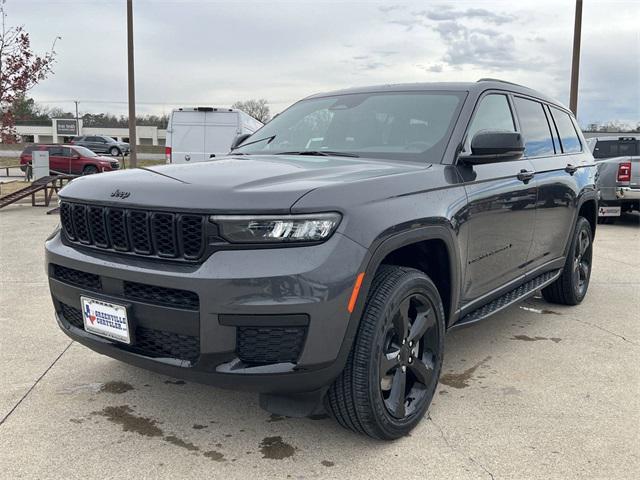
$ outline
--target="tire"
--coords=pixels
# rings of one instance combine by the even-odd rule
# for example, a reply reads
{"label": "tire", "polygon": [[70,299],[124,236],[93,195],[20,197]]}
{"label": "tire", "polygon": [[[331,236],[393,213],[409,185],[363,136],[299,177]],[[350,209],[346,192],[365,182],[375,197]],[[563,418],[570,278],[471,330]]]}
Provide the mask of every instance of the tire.
{"label": "tire", "polygon": [[567,258],[561,276],[553,283],[542,290],[542,294],[545,300],[551,303],[570,305],[576,305],[582,302],[587,293],[592,266],[592,256],[593,236],[590,223],[583,217],[579,217],[577,221]]}
{"label": "tire", "polygon": [[111,147],[109,151],[110,155],[113,156],[120,156],[121,154],[120,149],[116,147]]}
{"label": "tire", "polygon": [[[375,275],[354,343],[344,370],[330,388],[325,399],[326,409],[343,427],[381,440],[392,440],[407,435],[418,423],[427,411],[436,389],[442,365],[445,327],[444,310],[437,288],[425,274],[415,269],[384,264]],[[410,343],[412,337],[418,340]]]}
{"label": "tire", "polygon": [[82,175],[88,175],[95,174],[99,172],[98,168],[94,165],[88,165],[84,167]]}

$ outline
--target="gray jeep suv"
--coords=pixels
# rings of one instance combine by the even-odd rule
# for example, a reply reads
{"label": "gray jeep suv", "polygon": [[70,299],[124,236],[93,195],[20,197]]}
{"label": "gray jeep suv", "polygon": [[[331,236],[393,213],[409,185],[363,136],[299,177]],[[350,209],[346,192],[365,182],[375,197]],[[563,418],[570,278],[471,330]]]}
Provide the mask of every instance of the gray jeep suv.
{"label": "gray jeep suv", "polygon": [[104,153],[113,156],[128,155],[130,150],[129,144],[125,142],[120,142],[106,135],[87,135],[85,136],[79,136],[74,138],[70,143],[75,145],[82,146],[96,153]]}
{"label": "gray jeep suv", "polygon": [[474,324],[541,289],[547,301],[573,305],[580,303],[588,290],[597,211],[594,161],[572,116],[561,104],[529,89],[502,81],[482,80],[475,83],[410,84],[353,89],[312,96],[298,102],[248,138],[241,139],[230,155],[194,165],[169,165],[77,178],[61,191],[61,227],[46,241],[46,261],[57,322],[67,335],[95,351],[156,372],[213,385],[260,392],[260,404],[273,413],[301,416],[325,409],[345,427],[377,438],[394,439],[406,434],[424,415],[435,392],[442,365],[445,332],[453,328]]}

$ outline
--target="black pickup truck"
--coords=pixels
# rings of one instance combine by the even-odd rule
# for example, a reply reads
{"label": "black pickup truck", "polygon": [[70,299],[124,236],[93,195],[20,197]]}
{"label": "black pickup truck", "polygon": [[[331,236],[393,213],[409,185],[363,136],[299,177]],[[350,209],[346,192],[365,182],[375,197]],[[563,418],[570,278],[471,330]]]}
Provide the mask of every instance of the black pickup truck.
{"label": "black pickup truck", "polygon": [[557,102],[527,88],[487,78],[479,82],[388,85],[314,95],[296,103],[248,138],[238,138],[230,155],[194,165],[166,165],[77,178],[61,191],[61,225],[46,242],[46,261],[57,322],[66,335],[96,351],[134,365],[196,382],[259,392],[261,405],[273,413],[302,416],[326,409],[345,427],[377,438],[394,439],[408,433],[425,414],[436,389],[442,365],[445,332],[475,323],[539,291],[550,302],[575,305],[587,294],[598,208],[594,160],[571,113]]}

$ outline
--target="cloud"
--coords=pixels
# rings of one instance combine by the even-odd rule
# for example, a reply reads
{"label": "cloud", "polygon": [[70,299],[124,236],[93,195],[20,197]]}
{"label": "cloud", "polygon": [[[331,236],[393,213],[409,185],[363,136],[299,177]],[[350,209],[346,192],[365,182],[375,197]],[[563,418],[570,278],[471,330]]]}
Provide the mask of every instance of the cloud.
{"label": "cloud", "polygon": [[389,13],[393,11],[396,11],[405,9],[407,7],[404,5],[400,5],[399,4],[395,5],[383,6],[378,7],[378,10],[384,13]]}
{"label": "cloud", "polygon": [[457,10],[450,6],[441,6],[436,9],[411,12],[415,16],[424,17],[430,20],[437,21],[452,21],[466,19],[476,19],[497,25],[513,22],[516,18],[515,16],[502,13],[497,13],[481,8],[469,8],[465,10]]}

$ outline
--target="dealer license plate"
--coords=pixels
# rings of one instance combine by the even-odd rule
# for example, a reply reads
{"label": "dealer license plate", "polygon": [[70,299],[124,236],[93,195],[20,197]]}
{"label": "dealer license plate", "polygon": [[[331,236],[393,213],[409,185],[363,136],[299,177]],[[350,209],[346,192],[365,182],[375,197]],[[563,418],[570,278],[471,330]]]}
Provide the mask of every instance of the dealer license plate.
{"label": "dealer license plate", "polygon": [[87,297],[82,296],[81,299],[84,324],[84,328],[88,332],[127,344],[131,343],[129,323],[127,315],[127,309],[125,306]]}
{"label": "dealer license plate", "polygon": [[617,217],[621,215],[621,207],[619,206],[614,207],[612,206],[603,206],[599,207],[598,215],[601,217]]}

